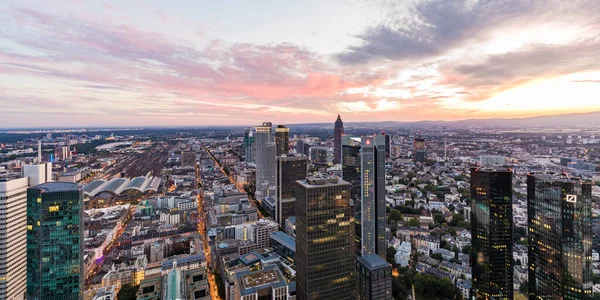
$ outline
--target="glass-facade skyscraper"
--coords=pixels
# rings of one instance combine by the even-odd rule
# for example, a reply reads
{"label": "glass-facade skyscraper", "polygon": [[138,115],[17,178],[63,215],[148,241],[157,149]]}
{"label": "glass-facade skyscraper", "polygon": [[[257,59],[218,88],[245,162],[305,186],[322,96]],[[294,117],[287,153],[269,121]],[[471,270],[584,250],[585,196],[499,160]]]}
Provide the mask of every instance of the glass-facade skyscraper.
{"label": "glass-facade skyscraper", "polygon": [[245,161],[249,163],[251,163],[255,162],[255,140],[254,131],[252,128],[248,128],[245,132],[244,139],[244,143]]}
{"label": "glass-facade skyscraper", "polygon": [[338,165],[341,161],[342,145],[342,136],[344,133],[344,129],[343,122],[339,114],[335,122],[334,129],[334,154],[333,163]]}
{"label": "glass-facade skyscraper", "polygon": [[296,253],[295,257],[296,267],[297,299],[302,300],[312,299],[333,300],[355,299],[354,294],[354,272],[355,268],[354,261],[353,240],[354,230],[352,226],[354,214],[350,206],[349,195],[350,185],[337,177],[323,174],[297,182],[296,197]]}
{"label": "glass-facade skyscraper", "polygon": [[277,212],[275,218],[278,223],[283,227],[285,226],[285,220],[289,217],[295,215],[295,201],[296,181],[306,178],[308,171],[308,157],[300,154],[294,155],[285,155],[277,157],[277,206],[276,208]]}
{"label": "glass-facade skyscraper", "polygon": [[473,267],[472,295],[477,299],[495,299],[499,300],[506,299],[513,300],[513,293],[512,252],[513,243],[512,190],[512,170],[497,168],[472,168],[471,172],[472,218],[472,252],[471,260]]}
{"label": "glass-facade skyscraper", "polygon": [[257,199],[262,200],[265,196],[271,182],[268,168],[269,160],[273,159],[273,164],[275,161],[275,155],[271,158],[267,150],[267,144],[272,142],[272,123],[268,122],[263,122],[261,126],[256,127],[255,151],[256,169],[256,195]]}
{"label": "glass-facade skyscraper", "polygon": [[27,190],[27,298],[31,300],[52,299],[82,299],[84,286],[83,251],[83,193],[77,184],[62,182],[52,182],[38,185]]}
{"label": "glass-facade skyscraper", "polygon": [[276,154],[276,156],[280,156],[284,154],[288,154],[289,152],[289,128],[284,125],[278,125],[275,131]]}
{"label": "glass-facade skyscraper", "polygon": [[342,178],[351,184],[350,196],[355,209],[355,246],[356,254],[360,256],[374,253],[385,259],[387,246],[386,234],[385,171],[385,135],[378,135],[374,136],[356,137],[342,136]]}
{"label": "glass-facade skyscraper", "polygon": [[527,185],[529,241],[528,249],[529,279],[529,299],[591,299],[593,286],[592,277],[592,185],[584,182],[577,178],[570,178],[563,174],[528,174],[527,179]]}

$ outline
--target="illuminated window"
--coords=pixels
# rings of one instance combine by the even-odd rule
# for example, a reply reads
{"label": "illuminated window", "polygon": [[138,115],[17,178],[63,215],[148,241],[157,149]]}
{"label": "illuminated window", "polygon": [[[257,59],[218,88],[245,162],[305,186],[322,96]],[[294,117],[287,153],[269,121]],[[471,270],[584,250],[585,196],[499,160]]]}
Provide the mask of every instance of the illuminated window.
{"label": "illuminated window", "polygon": [[60,207],[56,205],[57,206],[50,206],[49,208],[49,212],[57,212],[61,209],[58,208]]}

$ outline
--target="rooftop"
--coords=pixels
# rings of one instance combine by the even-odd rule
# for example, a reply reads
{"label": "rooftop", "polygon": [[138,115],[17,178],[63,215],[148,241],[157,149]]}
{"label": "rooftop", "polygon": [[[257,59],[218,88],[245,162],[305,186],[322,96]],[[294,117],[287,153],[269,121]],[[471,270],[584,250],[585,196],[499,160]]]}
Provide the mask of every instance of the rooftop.
{"label": "rooftop", "polygon": [[78,184],[66,182],[47,182],[49,183],[44,183],[31,188],[35,189],[39,189],[44,191],[45,192],[50,192],[71,191],[75,191],[79,190],[80,186]]}
{"label": "rooftop", "polygon": [[308,177],[304,180],[296,181],[301,185],[308,188],[313,187],[331,186],[344,185],[349,185],[349,183],[343,180],[337,176],[323,173],[322,173]]}
{"label": "rooftop", "polygon": [[296,251],[296,239],[282,231],[271,232],[271,238],[276,241],[280,243],[293,251]]}
{"label": "rooftop", "polygon": [[385,260],[379,256],[375,254],[368,254],[357,259],[361,262],[361,263],[369,269],[372,270],[380,269],[382,268],[391,267],[391,265]]}

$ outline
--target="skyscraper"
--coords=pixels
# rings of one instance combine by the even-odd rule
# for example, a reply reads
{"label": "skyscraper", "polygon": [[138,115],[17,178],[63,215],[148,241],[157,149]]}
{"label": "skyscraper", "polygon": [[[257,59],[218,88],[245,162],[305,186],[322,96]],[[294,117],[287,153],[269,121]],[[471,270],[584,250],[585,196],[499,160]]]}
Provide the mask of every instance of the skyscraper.
{"label": "skyscraper", "polygon": [[342,145],[342,136],[344,133],[343,120],[342,122],[341,118],[339,114],[335,122],[334,131],[334,156],[333,163],[338,165],[341,161]]}
{"label": "skyscraper", "polygon": [[252,128],[249,128],[245,131],[244,140],[245,159],[247,163],[251,163],[255,162],[255,141],[254,132]]}
{"label": "skyscraper", "polygon": [[276,177],[277,175],[276,149],[276,142],[268,142],[266,148],[266,179],[265,177],[266,191],[268,196],[272,196],[276,195],[277,181]]}
{"label": "skyscraper", "polygon": [[527,179],[528,218],[529,234],[528,256],[529,272],[529,299],[591,299],[593,286],[592,277],[592,223],[591,219],[592,191],[592,184],[583,182],[577,178],[570,178],[563,174],[528,174]]}
{"label": "skyscraper", "polygon": [[475,167],[471,170],[472,220],[472,251],[471,261],[473,265],[473,272],[472,295],[478,299],[504,299],[513,300],[512,250],[513,236],[512,226],[513,222],[512,213],[512,171],[508,169],[492,168],[481,169]]}
{"label": "skyscraper", "polygon": [[[257,192],[256,197],[261,200],[266,195],[266,191],[268,188],[267,163],[267,143],[271,143],[272,124],[269,122],[264,122],[261,126],[256,127],[256,186],[256,190]],[[273,156],[273,160],[275,159]]]}
{"label": "skyscraper", "polygon": [[349,200],[349,184],[334,176],[322,174],[302,181],[297,181],[296,200],[296,267],[297,299],[301,300],[314,299],[354,299],[354,273],[353,236],[354,230],[352,226],[353,214]]}
{"label": "skyscraper", "polygon": [[288,154],[289,152],[288,148],[289,140],[289,128],[284,125],[278,125],[275,131],[276,152],[276,156],[280,156],[284,154]]}
{"label": "skyscraper", "polygon": [[77,184],[62,182],[52,182],[38,185],[27,190],[27,298],[32,300],[51,299],[81,299],[83,295],[84,270],[83,265],[83,225],[83,193]]}
{"label": "skyscraper", "polygon": [[387,246],[386,236],[385,169],[385,135],[377,135],[358,138],[354,137],[344,136],[342,140],[342,178],[351,183],[351,195],[355,209],[356,250],[358,255],[365,255],[374,253],[385,259]]}
{"label": "skyscraper", "polygon": [[18,178],[2,177],[0,180],[0,213],[0,235],[3,239],[0,239],[0,299],[25,299],[27,279],[26,268],[22,267],[26,264],[27,256],[26,245],[27,197],[26,193],[28,185],[28,177]]}
{"label": "skyscraper", "polygon": [[356,258],[356,268],[357,300],[392,300],[392,266],[386,260],[375,254],[370,254]]}
{"label": "skyscraper", "polygon": [[420,137],[416,137],[414,141],[414,160],[417,162],[425,162],[427,157],[427,152],[425,144],[425,139]]}
{"label": "skyscraper", "polygon": [[275,219],[281,226],[285,226],[285,220],[289,217],[295,215],[295,201],[296,181],[306,178],[308,170],[308,158],[300,154],[295,155],[284,155],[277,158],[277,213]]}

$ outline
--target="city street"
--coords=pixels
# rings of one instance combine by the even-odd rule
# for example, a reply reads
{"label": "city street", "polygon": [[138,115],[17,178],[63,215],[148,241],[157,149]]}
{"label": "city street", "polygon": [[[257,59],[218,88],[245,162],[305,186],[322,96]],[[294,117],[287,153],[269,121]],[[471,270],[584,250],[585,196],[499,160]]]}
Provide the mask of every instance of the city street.
{"label": "city street", "polygon": [[[204,247],[204,252],[207,262],[208,269],[207,272],[207,276],[209,284],[210,295],[213,300],[217,300],[222,299],[219,297],[218,288],[214,276],[211,270],[212,258],[207,235],[207,230],[205,225],[206,215],[206,211],[204,207],[203,195],[202,190],[199,190],[197,197],[197,206],[199,218],[198,223],[198,232],[201,234]],[[201,180],[199,168],[200,167],[196,166],[196,186],[198,186],[198,182]]]}

